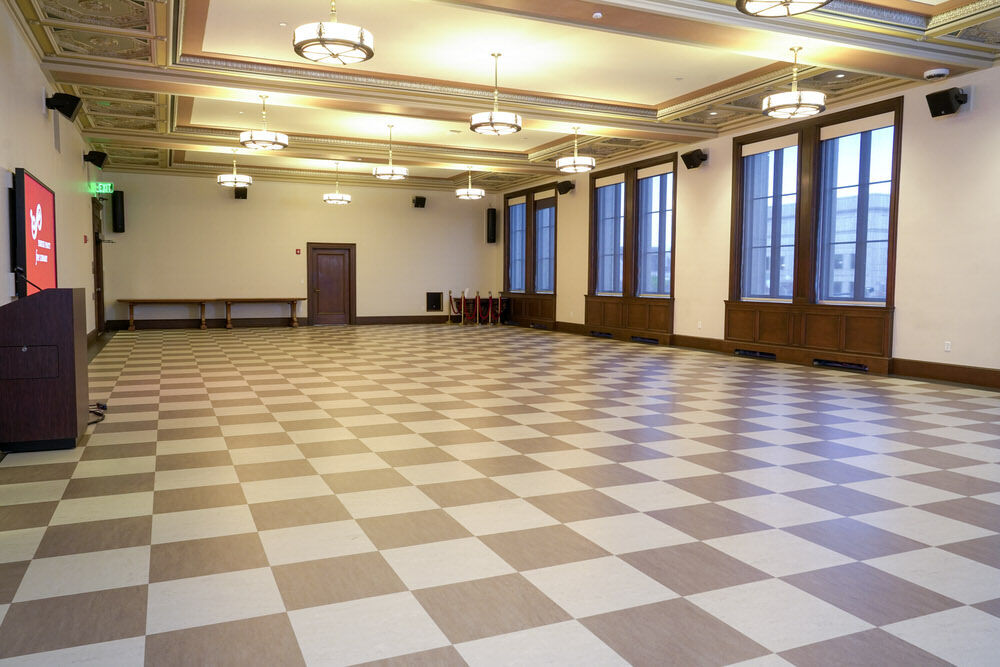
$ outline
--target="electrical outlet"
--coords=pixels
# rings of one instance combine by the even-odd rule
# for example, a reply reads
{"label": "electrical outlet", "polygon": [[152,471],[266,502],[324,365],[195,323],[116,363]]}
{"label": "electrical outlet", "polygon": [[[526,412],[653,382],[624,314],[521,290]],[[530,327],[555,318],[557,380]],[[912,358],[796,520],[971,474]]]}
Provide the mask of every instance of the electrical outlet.
{"label": "electrical outlet", "polygon": [[945,341],[944,344],[944,351],[947,352],[951,352],[952,348],[952,344],[951,341]]}

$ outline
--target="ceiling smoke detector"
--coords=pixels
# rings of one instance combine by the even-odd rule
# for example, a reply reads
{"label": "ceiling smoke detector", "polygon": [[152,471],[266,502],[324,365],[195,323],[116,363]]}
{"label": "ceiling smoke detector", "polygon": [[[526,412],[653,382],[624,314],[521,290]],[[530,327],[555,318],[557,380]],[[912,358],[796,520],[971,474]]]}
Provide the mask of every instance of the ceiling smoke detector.
{"label": "ceiling smoke detector", "polygon": [[950,69],[946,68],[934,68],[923,72],[923,78],[928,81],[935,81],[943,79],[950,75]]}

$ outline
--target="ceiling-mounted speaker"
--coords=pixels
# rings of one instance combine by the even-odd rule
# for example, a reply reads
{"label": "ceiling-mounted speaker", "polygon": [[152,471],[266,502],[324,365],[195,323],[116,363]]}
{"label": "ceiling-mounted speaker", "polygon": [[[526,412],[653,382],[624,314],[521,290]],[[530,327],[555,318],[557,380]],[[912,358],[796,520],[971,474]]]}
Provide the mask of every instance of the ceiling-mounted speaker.
{"label": "ceiling-mounted speaker", "polygon": [[82,106],[82,99],[76,96],[64,93],[56,93],[45,100],[45,105],[47,109],[54,109],[64,116],[72,122],[74,122]]}
{"label": "ceiling-mounted speaker", "polygon": [[102,168],[108,157],[108,154],[100,151],[92,150],[85,154],[83,157],[84,162],[93,164],[99,168]]}
{"label": "ceiling-mounted speaker", "polygon": [[565,195],[575,189],[575,182],[566,180],[567,181],[561,181],[557,183],[556,188],[557,192],[561,195]]}
{"label": "ceiling-mounted speaker", "polygon": [[680,156],[684,164],[687,169],[695,169],[708,160],[708,153],[701,149],[696,149]]}
{"label": "ceiling-mounted speaker", "polygon": [[426,204],[426,197],[422,196],[414,196],[412,202],[414,208],[424,208]]}
{"label": "ceiling-mounted speaker", "polygon": [[929,94],[926,97],[931,117],[937,117],[956,113],[962,105],[968,101],[968,94],[959,88],[955,87]]}

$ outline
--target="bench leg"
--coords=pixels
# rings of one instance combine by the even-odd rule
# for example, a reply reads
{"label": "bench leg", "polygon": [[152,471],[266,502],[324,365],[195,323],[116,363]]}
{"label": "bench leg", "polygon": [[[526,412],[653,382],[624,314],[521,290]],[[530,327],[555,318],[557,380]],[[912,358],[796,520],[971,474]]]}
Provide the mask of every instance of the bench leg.
{"label": "bench leg", "polygon": [[200,305],[200,310],[201,318],[200,329],[203,330],[207,329],[205,317],[205,304],[203,301]]}
{"label": "bench leg", "polygon": [[291,327],[299,327],[296,310],[297,302],[293,301],[290,303]]}
{"label": "bench leg", "polygon": [[233,328],[231,320],[231,302],[226,301],[226,328],[231,329]]}
{"label": "bench leg", "polygon": [[134,316],[134,304],[129,304],[129,324],[128,331],[135,331]]}

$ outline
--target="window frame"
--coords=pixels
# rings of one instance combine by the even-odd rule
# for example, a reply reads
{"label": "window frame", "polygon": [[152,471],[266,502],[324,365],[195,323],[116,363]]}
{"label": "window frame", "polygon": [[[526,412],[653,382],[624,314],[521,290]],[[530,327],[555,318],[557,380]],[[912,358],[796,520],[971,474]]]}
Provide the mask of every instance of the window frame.
{"label": "window frame", "polygon": [[[534,295],[552,297],[556,296],[558,285],[558,195],[555,191],[557,183],[555,181],[504,194],[503,202],[504,237],[503,242],[504,253],[503,270],[503,293],[512,296],[527,296]],[[548,201],[554,210],[553,241],[553,287],[551,291],[537,292],[535,274],[537,265],[536,250],[536,209],[549,207]],[[510,200],[521,198],[525,198],[525,277],[524,290],[510,291]],[[535,200],[535,194],[553,191],[553,196]]]}
{"label": "window frame", "polygon": [[[535,238],[534,251],[534,267],[533,276],[534,286],[533,293],[550,295],[555,293],[556,271],[556,255],[557,195],[540,199],[533,199],[533,222]],[[538,220],[538,211],[552,208],[552,254],[551,258],[552,264],[552,290],[538,290],[538,268],[539,264],[538,247],[538,238],[539,228],[537,224]]]}
{"label": "window frame", "polygon": [[[766,130],[734,138],[732,186],[730,274],[729,300],[733,302],[754,302],[762,299],[742,297],[743,259],[743,209],[744,203],[742,150],[744,145],[775,139],[792,134],[796,135],[799,156],[795,231],[793,289],[791,302],[784,298],[780,303],[838,308],[849,306],[892,309],[894,305],[898,206],[902,139],[903,97],[898,97],[838,112],[822,114],[798,122],[782,124]],[[822,128],[885,114],[893,113],[893,150],[890,193],[886,298],[884,302],[819,300],[817,290],[821,247],[819,220],[821,197],[821,163],[820,136]]]}
{"label": "window frame", "polygon": [[[590,210],[587,296],[614,299],[639,299],[650,302],[672,300],[676,291],[675,273],[676,269],[676,230],[677,226],[678,152],[663,155],[596,172],[591,172],[589,182],[589,206]],[[672,177],[670,246],[671,250],[670,275],[670,295],[642,294],[640,290],[639,270],[640,234],[638,219],[639,202],[638,171],[667,164],[671,165]],[[601,179],[622,175],[624,184],[624,231],[622,294],[597,292],[598,249],[597,244],[598,213],[596,203],[597,181]]]}

